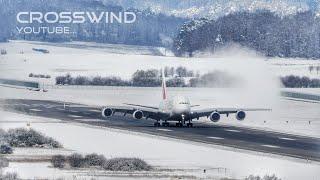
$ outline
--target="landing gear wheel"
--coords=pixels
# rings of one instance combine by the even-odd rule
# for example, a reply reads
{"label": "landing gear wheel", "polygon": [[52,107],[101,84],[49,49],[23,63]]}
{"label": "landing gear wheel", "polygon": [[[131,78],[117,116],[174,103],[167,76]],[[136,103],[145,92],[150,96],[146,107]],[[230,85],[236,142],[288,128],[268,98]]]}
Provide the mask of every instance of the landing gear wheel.
{"label": "landing gear wheel", "polygon": [[184,125],[181,123],[176,123],[176,127],[182,127]]}
{"label": "landing gear wheel", "polygon": [[154,127],[159,127],[160,125],[160,123],[159,122],[155,122],[154,125]]}
{"label": "landing gear wheel", "polygon": [[162,126],[167,127],[169,127],[169,123],[168,122],[164,122],[163,121]]}
{"label": "landing gear wheel", "polygon": [[187,123],[187,127],[193,127],[193,123]]}

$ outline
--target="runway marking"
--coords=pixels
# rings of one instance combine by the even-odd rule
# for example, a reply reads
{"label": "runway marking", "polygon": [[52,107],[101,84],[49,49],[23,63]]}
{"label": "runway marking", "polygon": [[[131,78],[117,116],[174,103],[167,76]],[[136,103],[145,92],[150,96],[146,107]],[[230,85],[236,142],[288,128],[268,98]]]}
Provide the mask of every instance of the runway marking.
{"label": "runway marking", "polygon": [[158,129],[156,130],[168,132],[173,131],[169,129]]}
{"label": "runway marking", "polygon": [[80,118],[84,116],[71,115],[67,115],[70,117],[76,118]]}
{"label": "runway marking", "polygon": [[279,139],[291,141],[295,141],[296,139],[289,138],[283,137],[279,137]]}
{"label": "runway marking", "polygon": [[43,110],[37,109],[30,109],[30,111],[41,112]]}
{"label": "runway marking", "polygon": [[32,104],[31,106],[37,107],[46,106],[45,104]]}
{"label": "runway marking", "polygon": [[80,111],[70,110],[70,112],[77,113]]}
{"label": "runway marking", "polygon": [[94,109],[90,109],[89,111],[94,112],[99,112],[100,113],[102,111]]}
{"label": "runway marking", "polygon": [[240,130],[228,129],[226,129],[226,131],[233,132],[242,132]]}
{"label": "runway marking", "polygon": [[97,119],[73,119],[77,121],[90,122],[101,122],[105,120]]}
{"label": "runway marking", "polygon": [[281,148],[279,146],[269,145],[261,145],[261,146],[273,148]]}
{"label": "runway marking", "polygon": [[58,108],[56,109],[59,110],[64,111],[66,109]]}
{"label": "runway marking", "polygon": [[211,137],[207,137],[207,138],[219,140],[223,139],[225,138],[219,137],[209,136]]}

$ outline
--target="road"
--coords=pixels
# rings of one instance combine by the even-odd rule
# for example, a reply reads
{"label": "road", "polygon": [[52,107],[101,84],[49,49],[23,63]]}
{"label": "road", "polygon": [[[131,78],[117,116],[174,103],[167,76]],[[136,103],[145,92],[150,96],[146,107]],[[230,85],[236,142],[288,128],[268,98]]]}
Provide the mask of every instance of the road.
{"label": "road", "polygon": [[180,128],[173,125],[169,127],[153,127],[154,120],[139,120],[133,119],[131,115],[124,116],[119,114],[105,119],[101,117],[101,113],[99,107],[91,107],[79,104],[72,104],[68,107],[64,108],[64,103],[51,101],[7,99],[5,100],[1,100],[5,110],[29,114],[30,115],[63,120],[69,122],[75,122],[107,127],[115,128],[173,138],[210,144],[226,146],[240,149],[280,155],[316,161],[320,161],[320,139],[311,137],[301,136],[276,132],[259,130],[250,128],[222,125],[194,122],[195,127],[191,128],[184,127]]}

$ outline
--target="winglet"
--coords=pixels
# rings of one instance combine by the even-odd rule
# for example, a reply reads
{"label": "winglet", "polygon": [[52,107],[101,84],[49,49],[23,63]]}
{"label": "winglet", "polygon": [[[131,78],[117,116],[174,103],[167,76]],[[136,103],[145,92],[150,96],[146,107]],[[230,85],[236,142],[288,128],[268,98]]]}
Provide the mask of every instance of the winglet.
{"label": "winglet", "polygon": [[164,68],[162,70],[162,99],[165,100],[167,99],[167,94],[166,81],[165,77]]}

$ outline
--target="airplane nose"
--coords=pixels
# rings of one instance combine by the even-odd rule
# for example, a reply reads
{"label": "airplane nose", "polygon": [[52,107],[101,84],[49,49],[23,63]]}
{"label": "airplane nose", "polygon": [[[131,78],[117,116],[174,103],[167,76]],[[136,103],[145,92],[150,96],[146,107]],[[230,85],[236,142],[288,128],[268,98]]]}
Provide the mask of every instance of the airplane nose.
{"label": "airplane nose", "polygon": [[180,114],[188,114],[189,112],[190,111],[188,106],[179,106],[174,109],[175,113]]}

